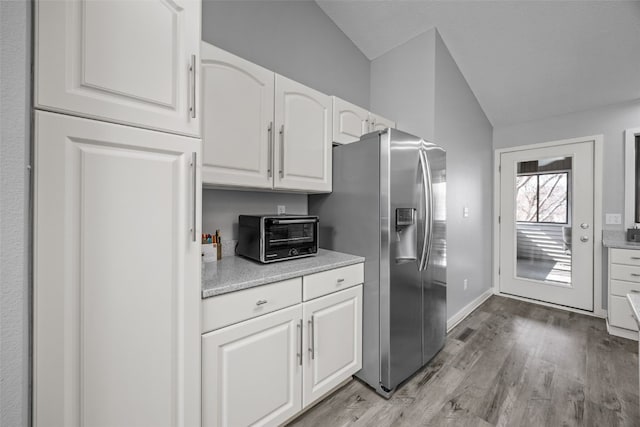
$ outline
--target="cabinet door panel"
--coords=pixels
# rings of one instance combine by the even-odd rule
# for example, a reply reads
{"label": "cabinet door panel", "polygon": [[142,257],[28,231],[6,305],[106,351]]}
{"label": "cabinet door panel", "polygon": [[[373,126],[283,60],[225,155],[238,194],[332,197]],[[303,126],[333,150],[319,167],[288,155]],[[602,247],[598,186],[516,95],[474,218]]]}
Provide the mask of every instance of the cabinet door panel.
{"label": "cabinet door panel", "polygon": [[303,391],[303,403],[304,407],[308,406],[362,368],[361,346],[362,340],[362,284],[355,287],[316,299],[303,304],[303,316],[305,320],[306,333],[305,333],[307,353],[305,357],[305,371]]}
{"label": "cabinet door panel", "polygon": [[200,2],[191,0],[154,0],[134,2],[77,0],[59,1],[37,1],[36,30],[36,105],[41,108],[74,113],[78,115],[166,131],[196,136],[200,134],[196,107],[196,118],[191,117],[190,108],[195,101],[193,85],[197,85],[198,73],[191,74],[192,55],[196,55],[194,65],[199,59],[200,27]]}
{"label": "cabinet door panel", "polygon": [[359,140],[361,136],[369,132],[369,115],[368,111],[362,108],[334,96],[333,99],[333,142],[342,144],[354,142]]}
{"label": "cabinet door panel", "polygon": [[210,427],[217,426],[278,425],[300,411],[302,402],[301,396],[302,368],[299,362],[301,307],[297,305],[203,335],[202,339],[203,357],[203,426]]}
{"label": "cabinet door panel", "polygon": [[396,128],[396,123],[392,121],[381,116],[377,115],[371,112],[369,118],[370,121],[371,131],[378,131],[383,130],[387,128]]}
{"label": "cabinet door panel", "polygon": [[332,110],[330,97],[284,77],[276,75],[275,108],[275,118],[278,141],[275,150],[276,177],[275,182],[275,188],[317,192],[331,191],[331,168]]}
{"label": "cabinet door panel", "polygon": [[199,350],[200,294],[199,245],[191,240],[192,217],[199,212],[199,188],[193,189],[192,152],[199,153],[199,140],[44,112],[36,113],[35,157],[34,354],[34,425],[95,426],[133,425],[190,426],[199,424],[200,366]]}
{"label": "cabinet door panel", "polygon": [[202,43],[202,71],[203,139],[203,180],[205,184],[229,186],[244,186],[262,188],[271,188],[273,184],[271,147],[273,134],[274,82],[274,73],[206,43]]}

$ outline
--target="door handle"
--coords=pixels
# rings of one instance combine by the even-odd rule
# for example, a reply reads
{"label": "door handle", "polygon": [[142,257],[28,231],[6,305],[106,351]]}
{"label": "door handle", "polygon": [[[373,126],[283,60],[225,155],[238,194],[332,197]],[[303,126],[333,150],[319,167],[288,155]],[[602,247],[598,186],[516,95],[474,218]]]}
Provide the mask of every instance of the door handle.
{"label": "door handle", "polygon": [[581,242],[587,242],[589,241],[589,237],[587,236],[581,236],[580,238]]}
{"label": "door handle", "polygon": [[273,175],[273,122],[270,122],[268,128],[268,176],[270,179]]}
{"label": "door handle", "polygon": [[191,63],[189,68],[190,78],[190,96],[191,104],[189,108],[190,113],[192,118],[196,118],[196,55],[191,55]]}
{"label": "door handle", "polygon": [[581,223],[580,227],[583,229],[587,229],[589,228],[589,224],[585,223]]}
{"label": "door handle", "polygon": [[421,149],[419,152],[419,159],[421,167],[424,190],[425,205],[424,207],[425,211],[424,238],[423,237],[422,253],[420,258],[419,271],[425,271],[430,255],[432,243],[433,231],[433,204],[432,195],[433,197],[432,186],[431,171],[426,155]]}
{"label": "door handle", "polygon": [[197,201],[197,153],[193,151],[190,165],[192,174],[192,208],[191,225],[190,229],[192,236],[192,242],[196,242],[196,231]]}
{"label": "door handle", "polygon": [[297,355],[299,359],[299,365],[302,366],[303,358],[303,321],[304,320],[300,319],[297,325],[298,331],[298,347],[299,351]]}
{"label": "door handle", "polygon": [[314,332],[314,316],[311,316],[311,320],[308,321],[310,338],[310,345],[308,349],[311,355],[311,357],[312,361],[315,357],[315,353]]}

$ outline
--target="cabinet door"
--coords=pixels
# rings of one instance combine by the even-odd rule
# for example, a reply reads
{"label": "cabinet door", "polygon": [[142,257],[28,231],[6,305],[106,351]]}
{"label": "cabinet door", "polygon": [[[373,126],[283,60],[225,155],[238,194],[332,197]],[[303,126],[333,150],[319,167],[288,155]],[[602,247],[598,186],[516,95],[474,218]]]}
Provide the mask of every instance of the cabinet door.
{"label": "cabinet door", "polygon": [[203,394],[203,427],[224,426],[248,426],[279,425],[300,411],[302,402],[301,395],[302,372],[301,359],[301,314],[301,304],[293,307],[281,310],[209,333],[202,336],[203,362],[203,376],[202,380]]}
{"label": "cabinet door", "polygon": [[378,131],[383,130],[387,128],[396,128],[396,123],[392,121],[381,116],[377,115],[371,112],[369,116],[371,131]]}
{"label": "cabinet door", "polygon": [[275,188],[315,192],[331,192],[332,109],[330,97],[284,77],[276,74],[275,109],[275,117],[277,142],[275,146]]}
{"label": "cabinet door", "polygon": [[369,132],[369,111],[334,96],[333,99],[333,142],[344,144],[354,142],[359,140],[361,136]]}
{"label": "cabinet door", "polygon": [[203,42],[202,47],[202,64],[203,146],[203,184],[272,188],[273,184],[272,160],[274,104],[274,73],[250,62]]}
{"label": "cabinet door", "polygon": [[358,286],[303,303],[303,316],[305,324],[305,341],[304,346],[307,350],[305,357],[305,368],[303,384],[303,407],[310,405],[356,372],[361,369],[362,363],[362,284]]}
{"label": "cabinet door", "polygon": [[200,193],[196,165],[192,166],[192,159],[200,153],[200,142],[196,139],[46,112],[37,112],[35,118],[34,297],[34,426],[86,426],[194,426],[200,424],[200,244],[192,237],[200,233]]}
{"label": "cabinet door", "polygon": [[37,108],[70,113],[86,117],[194,136],[200,135],[199,116],[195,95],[199,77],[198,68],[200,42],[200,1],[192,0],[103,1],[81,0],[65,0],[55,1],[41,0],[36,2],[35,71],[35,103]]}

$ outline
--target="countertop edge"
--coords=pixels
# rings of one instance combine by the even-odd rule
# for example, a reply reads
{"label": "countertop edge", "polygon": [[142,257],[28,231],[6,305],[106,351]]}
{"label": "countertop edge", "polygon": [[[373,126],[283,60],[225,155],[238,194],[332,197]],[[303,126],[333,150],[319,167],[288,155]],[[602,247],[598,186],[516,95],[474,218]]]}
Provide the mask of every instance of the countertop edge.
{"label": "countertop edge", "polygon": [[212,289],[203,289],[201,292],[201,299],[204,299],[246,289],[295,278],[330,270],[337,268],[363,263],[365,262],[365,257],[353,256],[353,258],[333,262],[325,265],[306,268],[297,271],[285,273],[266,278],[262,278],[250,281],[231,284],[225,286]]}

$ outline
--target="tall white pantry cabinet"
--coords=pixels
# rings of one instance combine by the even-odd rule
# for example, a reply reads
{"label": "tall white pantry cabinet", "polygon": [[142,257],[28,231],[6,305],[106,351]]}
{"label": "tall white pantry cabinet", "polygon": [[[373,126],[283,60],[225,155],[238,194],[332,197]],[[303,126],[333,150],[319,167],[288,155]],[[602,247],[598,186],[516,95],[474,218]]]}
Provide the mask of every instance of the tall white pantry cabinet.
{"label": "tall white pantry cabinet", "polygon": [[200,306],[201,302],[200,273],[201,194],[199,130],[197,100],[200,27],[200,2],[183,0],[131,2],[59,1],[40,0],[36,3],[34,161],[34,237],[33,426],[200,426]]}

